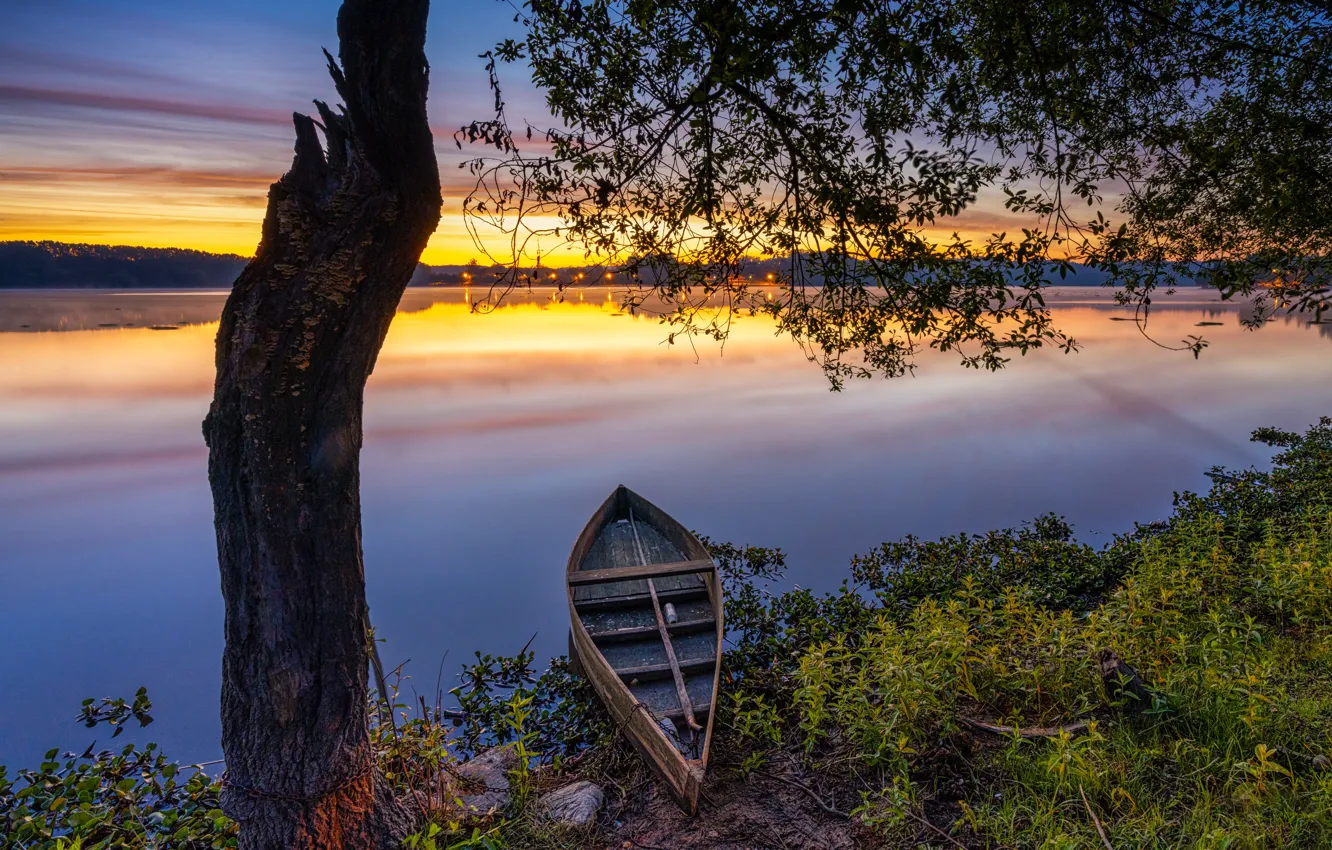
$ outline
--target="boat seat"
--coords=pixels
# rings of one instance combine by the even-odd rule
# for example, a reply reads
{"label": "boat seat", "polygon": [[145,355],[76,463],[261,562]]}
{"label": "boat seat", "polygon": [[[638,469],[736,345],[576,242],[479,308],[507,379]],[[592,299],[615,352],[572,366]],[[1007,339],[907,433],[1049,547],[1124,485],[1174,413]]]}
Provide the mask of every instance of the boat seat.
{"label": "boat seat", "polygon": [[[633,640],[645,637],[654,637],[660,633],[657,624],[600,631],[589,631],[589,635],[595,642],[604,643]],[[699,619],[681,620],[667,626],[669,632],[673,635],[712,630],[715,626],[715,618],[708,617]]]}
{"label": "boat seat", "polygon": [[[672,667],[667,663],[661,663],[620,669],[615,671],[620,678],[626,682],[636,679],[643,681],[670,678],[672,674]],[[712,670],[716,663],[716,659],[712,657],[680,660],[679,666],[682,672],[696,672]]]}
{"label": "boat seat", "polygon": [[[620,608],[631,608],[646,604],[651,605],[652,596],[648,593],[637,593],[620,596],[613,596],[589,599],[575,599],[575,609],[581,612]],[[701,583],[695,586],[668,590],[658,590],[658,597],[661,602],[676,602],[702,598],[708,598],[708,587]]]}
{"label": "boat seat", "polygon": [[663,577],[714,571],[716,567],[712,560],[702,559],[636,566],[578,571],[568,574],[567,583],[573,586]]}

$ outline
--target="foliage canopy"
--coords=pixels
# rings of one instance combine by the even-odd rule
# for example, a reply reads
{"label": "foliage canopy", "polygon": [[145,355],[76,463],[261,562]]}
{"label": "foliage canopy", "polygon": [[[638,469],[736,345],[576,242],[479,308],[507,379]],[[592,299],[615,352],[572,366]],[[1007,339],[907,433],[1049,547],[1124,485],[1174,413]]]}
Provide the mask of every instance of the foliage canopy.
{"label": "foliage canopy", "polygon": [[[1332,225],[1332,16],[1324,3],[1145,0],[897,0],[530,0],[520,13],[526,38],[502,42],[489,58],[498,115],[462,129],[458,139],[493,145],[501,154],[470,163],[479,182],[467,205],[474,233],[493,226],[509,236],[515,268],[557,237],[651,285],[681,328],[723,337],[727,326],[700,307],[708,303],[767,310],[837,382],[852,376],[902,374],[923,346],[960,353],[964,365],[998,369],[1010,355],[1044,345],[1074,346],[1051,322],[1039,289],[1074,260],[1110,273],[1125,301],[1147,309],[1154,287],[1197,280],[1234,295],[1271,282],[1263,308],[1327,309]],[[498,64],[527,63],[559,126],[511,127],[500,95]],[[975,242],[952,234],[982,199],[1002,203],[1025,227]],[[747,257],[788,257],[780,297],[767,301],[741,273]]]}

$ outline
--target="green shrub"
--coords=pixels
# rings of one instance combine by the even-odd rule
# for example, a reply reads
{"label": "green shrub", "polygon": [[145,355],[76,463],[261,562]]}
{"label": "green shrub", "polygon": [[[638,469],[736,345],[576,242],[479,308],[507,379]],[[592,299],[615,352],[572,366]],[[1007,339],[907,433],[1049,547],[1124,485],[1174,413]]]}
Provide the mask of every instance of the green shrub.
{"label": "green shrub", "polygon": [[[19,770],[12,776],[0,765],[0,848],[58,848],[62,850],[90,850],[94,848],[145,848],[168,847],[196,850],[236,847],[236,826],[219,810],[220,783],[198,767],[183,767],[167,760],[154,743],[140,748],[131,744],[117,751],[105,750],[94,752],[91,746],[80,755],[51,750],[35,769]],[[142,688],[131,705],[120,699],[85,700],[80,717],[90,729],[104,722],[113,728],[112,738],[119,735],[131,717],[144,726],[151,722],[151,704]]]}
{"label": "green shrub", "polygon": [[[1332,842],[1332,622],[1332,421],[1325,419],[1304,435],[1259,431],[1254,437],[1283,447],[1271,472],[1217,473],[1209,494],[1181,494],[1168,521],[1137,528],[1098,551],[1077,543],[1063,521],[1049,515],[1024,528],[925,542],[910,537],[852,562],[853,584],[821,597],[802,590],[768,595],[756,583],[774,579],[782,555],[760,550],[754,578],[741,575],[728,590],[728,616],[739,620],[738,645],[727,657],[734,674],[730,728],[752,728],[755,700],[764,699],[762,730],[780,730],[782,740],[762,743],[801,753],[810,769],[852,777],[866,796],[888,787],[919,823],[927,805],[955,804],[954,831],[983,847],[1099,847],[1098,820],[1113,846],[1322,847]],[[1110,693],[1098,661],[1108,649],[1135,668],[1149,691],[1147,704]],[[965,794],[934,798],[944,773],[930,762],[950,753],[965,761]],[[972,721],[1030,729],[1070,729],[1031,738],[978,735]],[[892,833],[902,822],[885,816],[881,793],[875,806],[858,809],[866,823]]]}

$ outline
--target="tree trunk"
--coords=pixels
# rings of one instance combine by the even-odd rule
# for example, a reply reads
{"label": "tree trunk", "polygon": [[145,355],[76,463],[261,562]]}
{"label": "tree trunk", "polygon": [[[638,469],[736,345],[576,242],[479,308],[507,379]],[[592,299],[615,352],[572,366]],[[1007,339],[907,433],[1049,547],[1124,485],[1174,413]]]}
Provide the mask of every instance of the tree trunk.
{"label": "tree trunk", "polygon": [[[241,848],[366,848],[395,846],[412,824],[411,811],[399,804],[375,767],[368,738],[366,609],[361,547],[359,484],[363,390],[403,291],[439,218],[441,203],[437,167],[426,112],[428,67],[423,53],[428,0],[346,0],[338,15],[341,68],[328,56],[329,68],[345,107],[336,112],[317,102],[322,124],[297,114],[295,156],[290,171],[271,187],[261,242],[226,303],[217,339],[215,398],[204,422],[225,610],[225,639],[221,715],[227,770],[222,809],[241,824]],[[323,126],[326,154],[315,127]]]}

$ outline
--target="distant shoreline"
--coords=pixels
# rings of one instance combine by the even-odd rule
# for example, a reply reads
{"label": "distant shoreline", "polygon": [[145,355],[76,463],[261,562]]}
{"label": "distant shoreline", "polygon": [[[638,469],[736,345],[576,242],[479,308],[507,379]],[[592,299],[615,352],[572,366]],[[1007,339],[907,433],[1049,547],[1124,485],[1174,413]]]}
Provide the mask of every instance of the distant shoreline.
{"label": "distant shoreline", "polygon": [[[0,241],[0,291],[229,291],[251,258],[233,254],[217,254],[190,249],[76,244],[51,241]],[[509,270],[504,267],[473,262],[468,264],[418,265],[408,285],[412,289],[439,288],[460,289],[498,285],[495,279]],[[627,288],[618,280],[601,280],[601,274],[620,274],[602,265],[546,267],[519,268],[519,272],[547,281],[552,274],[556,284],[577,289]],[[1106,274],[1075,263],[1065,277],[1056,263],[1049,262],[1044,281],[1051,287],[1102,288]],[[789,266],[789,257],[747,260],[744,269],[751,285],[763,286],[766,278],[782,274]],[[1181,285],[1181,289],[1201,288]]]}
{"label": "distant shoreline", "polygon": [[[43,287],[0,289],[0,333],[126,330],[172,330],[218,322],[230,288],[131,288]],[[627,286],[601,283],[559,288],[550,285],[516,289],[504,298],[507,305],[547,305],[556,299],[568,304],[604,309],[608,304],[617,306]],[[1113,292],[1101,287],[1055,287],[1044,292],[1047,304],[1054,309],[1085,308],[1104,312],[1108,318],[1131,323],[1134,310],[1115,304]],[[411,314],[438,304],[474,303],[486,297],[489,286],[415,286],[405,291],[398,311]],[[1223,302],[1216,291],[1186,287],[1173,296],[1162,296],[1154,300],[1155,311],[1202,310],[1209,315],[1241,311],[1243,303]]]}

